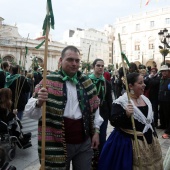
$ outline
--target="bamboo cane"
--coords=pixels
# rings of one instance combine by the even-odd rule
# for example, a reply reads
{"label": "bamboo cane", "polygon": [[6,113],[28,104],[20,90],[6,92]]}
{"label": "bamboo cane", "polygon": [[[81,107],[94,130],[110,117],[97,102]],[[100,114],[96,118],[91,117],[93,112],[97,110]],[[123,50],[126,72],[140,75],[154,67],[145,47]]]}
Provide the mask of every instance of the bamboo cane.
{"label": "bamboo cane", "polygon": [[[141,164],[141,160],[139,151],[139,147],[137,137],[136,129],[133,115],[131,115],[131,120],[134,133],[135,145],[138,158],[139,165],[139,169],[142,170],[141,167],[142,169]],[[121,56],[123,69],[124,76],[126,89],[128,99],[128,103],[131,103],[130,98],[129,90],[128,85],[126,73],[124,60],[122,56],[122,55]],[[122,54],[122,48],[120,34],[118,34],[120,49],[120,51],[121,53]]]}
{"label": "bamboo cane", "polygon": [[[21,77],[17,78],[16,82],[15,95],[14,108],[15,109],[17,109],[17,104],[18,96],[19,92],[20,82]],[[19,73],[20,69],[18,67],[18,74],[21,74]]]}
{"label": "bamboo cane", "polygon": [[[14,108],[15,109],[17,109],[18,102],[22,89],[25,82],[26,77],[24,80],[20,88],[21,78],[20,76],[16,81],[15,97]],[[20,63],[22,66],[21,61],[21,56],[22,50],[21,48],[20,59],[19,65],[20,67]],[[25,46],[26,46],[28,41],[29,36],[29,32],[27,37]],[[20,70],[18,67],[18,74],[21,74]],[[24,65],[24,75],[25,73],[25,63]],[[26,59],[26,55],[25,57]],[[24,59],[22,60],[24,61]],[[25,62],[26,60],[25,58]],[[25,52],[26,54],[26,51]]]}
{"label": "bamboo cane", "polygon": [[[44,102],[42,108],[42,138],[41,143],[42,141],[41,154],[41,165],[40,169],[43,170],[45,170],[45,143],[46,133],[45,135],[46,131],[46,102]],[[44,64],[43,79],[43,87],[46,88],[46,82],[47,68],[47,64],[48,48],[48,43],[49,27],[49,22],[47,25],[47,26],[45,38],[45,45],[44,60]],[[49,15],[48,3],[47,6],[47,15]],[[48,22],[50,21],[46,21]]]}
{"label": "bamboo cane", "polygon": [[[26,59],[26,48],[25,51],[25,56],[22,57],[24,57],[23,60],[23,65],[22,65],[24,69],[24,73],[25,75],[25,71]],[[29,36],[29,32],[26,40],[25,48],[27,45]]]}
{"label": "bamboo cane", "polygon": [[88,67],[87,69],[88,66],[90,54],[91,45],[90,43],[89,48],[88,55],[86,67],[86,74],[87,76]]}

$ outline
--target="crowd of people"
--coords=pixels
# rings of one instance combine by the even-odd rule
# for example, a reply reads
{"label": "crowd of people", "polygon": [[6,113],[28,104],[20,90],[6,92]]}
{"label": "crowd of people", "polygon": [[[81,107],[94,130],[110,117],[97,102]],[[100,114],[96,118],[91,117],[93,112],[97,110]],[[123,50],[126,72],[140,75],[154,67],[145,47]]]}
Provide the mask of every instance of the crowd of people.
{"label": "crowd of people", "polygon": [[[170,99],[170,73],[168,65],[162,65],[159,71],[156,67],[151,68],[140,65],[138,68],[135,63],[130,63],[129,69],[126,69],[128,86],[130,94],[130,103],[128,100],[124,82],[124,77],[123,68],[116,70],[113,75],[104,70],[104,61],[101,59],[95,59],[92,64],[93,72],[87,75],[79,71],[81,58],[80,57],[80,51],[74,46],[67,46],[61,53],[60,61],[61,67],[59,71],[47,75],[46,88],[42,87],[43,81],[42,76],[39,72],[36,66],[33,72],[26,75],[20,75],[19,66],[6,67],[10,69],[10,75],[2,62],[0,73],[4,81],[0,84],[2,89],[7,88],[12,92],[11,107],[10,111],[22,121],[23,112],[27,117],[38,120],[38,148],[39,158],[41,162],[42,123],[42,104],[46,102],[46,133],[45,169],[64,169],[69,170],[72,162],[73,169],[78,170],[98,169],[101,170],[137,170],[141,167],[146,170],[155,169],[163,170],[163,162],[161,149],[157,137],[156,128],[160,128],[165,129],[165,134],[162,135],[163,138],[170,138],[170,117],[167,111],[168,110]],[[137,138],[139,153],[137,151],[134,138],[134,133],[131,120],[131,116],[133,116],[136,128]],[[107,139],[107,131],[108,121],[115,128]],[[140,164],[138,158],[138,157],[140,157]]]}
{"label": "crowd of people", "polygon": [[[22,130],[23,126],[22,127],[21,121],[23,116],[23,112],[26,104],[31,95],[32,94],[34,85],[32,83],[36,79],[38,79],[35,75],[35,78],[34,77],[35,72],[31,73],[27,73],[27,75],[23,74],[22,73],[21,67],[18,65],[12,65],[8,62],[5,61],[1,63],[0,74],[0,128],[0,141],[4,147],[4,142],[8,143],[10,147],[15,145],[15,144],[21,149],[25,149],[32,146],[31,141],[31,133],[26,133],[24,134]],[[37,84],[41,81],[42,77],[41,75],[41,78]]]}

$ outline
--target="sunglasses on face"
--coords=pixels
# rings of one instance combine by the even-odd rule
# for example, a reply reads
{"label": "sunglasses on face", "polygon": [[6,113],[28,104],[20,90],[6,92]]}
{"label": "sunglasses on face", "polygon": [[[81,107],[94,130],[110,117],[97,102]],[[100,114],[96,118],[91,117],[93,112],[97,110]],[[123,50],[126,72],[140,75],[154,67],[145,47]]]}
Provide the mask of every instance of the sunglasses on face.
{"label": "sunglasses on face", "polygon": [[67,58],[66,60],[69,62],[74,62],[75,61],[77,63],[81,62],[80,61],[80,59]]}
{"label": "sunglasses on face", "polygon": [[103,69],[104,65],[97,64],[96,66],[98,67],[102,67]]}

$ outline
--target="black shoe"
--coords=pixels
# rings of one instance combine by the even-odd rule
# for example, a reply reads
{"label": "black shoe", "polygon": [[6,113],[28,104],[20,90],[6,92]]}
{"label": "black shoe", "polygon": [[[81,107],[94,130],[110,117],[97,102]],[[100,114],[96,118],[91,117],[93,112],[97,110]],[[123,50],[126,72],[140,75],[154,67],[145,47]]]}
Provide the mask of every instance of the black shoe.
{"label": "black shoe", "polygon": [[162,125],[158,126],[157,125],[157,129],[166,129],[166,127]]}

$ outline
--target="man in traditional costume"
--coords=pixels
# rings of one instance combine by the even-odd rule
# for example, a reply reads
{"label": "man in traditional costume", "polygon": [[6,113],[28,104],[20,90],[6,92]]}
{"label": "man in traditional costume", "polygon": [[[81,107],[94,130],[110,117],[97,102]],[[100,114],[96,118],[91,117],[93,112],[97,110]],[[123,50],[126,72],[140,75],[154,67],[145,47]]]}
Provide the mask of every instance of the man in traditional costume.
{"label": "man in traditional costume", "polygon": [[96,88],[97,94],[100,100],[100,115],[104,120],[100,128],[100,136],[99,134],[100,140],[99,151],[101,152],[102,149],[106,141],[107,131],[108,120],[110,116],[111,112],[112,104],[112,94],[111,85],[109,81],[105,79],[104,75],[103,77],[104,69],[104,61],[101,59],[95,59],[92,65],[93,65],[94,72],[90,75],[89,76],[90,80],[91,79],[94,84]]}
{"label": "man in traditional costume", "polygon": [[10,66],[8,62],[5,61],[1,63],[0,74],[0,81],[1,79],[0,84],[0,89],[3,88],[4,88],[5,82],[5,78],[6,80],[7,75],[9,75],[9,70]]}
{"label": "man in traditional costume", "polygon": [[18,65],[13,65],[15,66],[11,66],[11,75],[9,75],[6,77],[5,88],[10,88],[12,92],[12,103],[13,101],[12,110],[15,109],[17,109],[18,112],[17,115],[20,120],[22,120],[23,114],[24,109],[27,102],[26,94],[29,92],[30,88],[30,87],[25,77],[20,74],[20,66]]}
{"label": "man in traditional costume", "polygon": [[25,108],[25,112],[28,117],[36,119],[39,119],[39,124],[38,133],[39,131],[38,141],[39,149],[38,147],[39,157],[41,154],[41,142],[42,128],[41,107],[44,101],[46,101],[46,137],[45,160],[45,170],[59,169],[61,170],[70,169],[70,161],[72,161],[73,168],[77,170],[90,170],[93,152],[92,148],[97,149],[99,142],[99,130],[103,120],[100,116],[98,107],[99,103],[99,100],[96,94],[96,90],[91,80],[85,75],[78,71],[80,64],[80,52],[75,46],[69,46],[63,49],[60,60],[61,62],[61,69],[56,75],[52,74],[47,76],[47,80],[46,89],[42,88],[42,82],[36,86],[35,91],[35,98],[31,98],[28,102]]}
{"label": "man in traditional costume", "polygon": [[10,65],[8,61],[3,61],[1,64],[1,68],[5,73],[6,77],[11,74],[9,72],[10,68]]}

